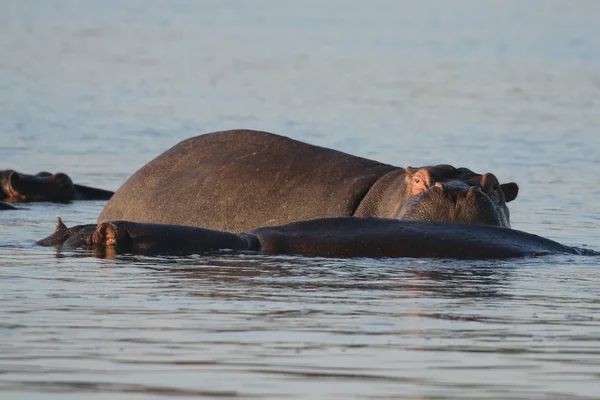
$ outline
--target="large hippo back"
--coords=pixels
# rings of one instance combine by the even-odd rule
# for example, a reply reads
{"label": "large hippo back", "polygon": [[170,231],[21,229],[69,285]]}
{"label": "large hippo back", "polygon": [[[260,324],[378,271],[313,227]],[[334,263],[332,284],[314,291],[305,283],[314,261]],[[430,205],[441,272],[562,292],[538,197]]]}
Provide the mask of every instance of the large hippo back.
{"label": "large hippo back", "polygon": [[261,226],[276,225],[314,218],[352,215],[371,186],[383,175],[398,168],[333,150],[303,143],[286,137],[259,131],[237,130],[201,135],[181,142],[148,163],[126,181],[107,204],[98,220],[127,220],[141,222],[188,225],[235,232],[244,232]]}

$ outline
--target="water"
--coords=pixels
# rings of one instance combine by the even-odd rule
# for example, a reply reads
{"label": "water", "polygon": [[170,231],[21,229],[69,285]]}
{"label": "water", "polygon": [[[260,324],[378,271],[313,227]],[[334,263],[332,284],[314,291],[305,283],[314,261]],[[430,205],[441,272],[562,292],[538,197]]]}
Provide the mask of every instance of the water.
{"label": "water", "polygon": [[[599,3],[595,1],[457,1],[449,2],[251,1],[4,1],[0,5],[0,167],[31,173],[44,170],[68,172],[76,182],[115,190],[135,170],[180,140],[204,132],[242,127],[266,130],[402,166],[447,163],[463,165],[480,172],[492,171],[504,181],[518,181],[522,192],[511,206],[513,227],[574,245],[600,249],[600,42]],[[444,260],[346,260],[224,254],[207,257],[168,258],[120,257],[110,260],[97,259],[82,251],[59,253],[32,244],[52,231],[58,214],[69,224],[92,223],[103,207],[102,201],[66,205],[32,204],[17,212],[0,212],[0,387],[2,398],[160,398],[164,397],[247,398],[530,398],[600,398],[600,271],[598,258],[560,255],[522,260],[471,262]]]}

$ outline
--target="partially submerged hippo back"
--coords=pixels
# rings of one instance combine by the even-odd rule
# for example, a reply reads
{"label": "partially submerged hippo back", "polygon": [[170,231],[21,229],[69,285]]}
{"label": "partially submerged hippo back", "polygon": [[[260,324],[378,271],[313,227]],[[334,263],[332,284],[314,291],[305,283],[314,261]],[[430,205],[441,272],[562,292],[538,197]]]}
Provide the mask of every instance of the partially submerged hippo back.
{"label": "partially submerged hippo back", "polygon": [[154,223],[187,225],[242,233],[255,228],[317,218],[344,216],[369,216],[407,219],[436,220],[508,226],[508,212],[504,203],[516,198],[517,188],[515,184],[500,186],[493,174],[479,175],[469,170],[443,165],[418,169],[404,169],[265,132],[238,130],[202,135],[183,141],[151,161],[129,178],[109,201],[98,220],[125,220]]}
{"label": "partially submerged hippo back", "polygon": [[0,201],[0,210],[16,210],[17,208],[8,203]]}
{"label": "partially submerged hippo back", "polygon": [[273,225],[318,217],[351,215],[372,185],[383,175],[398,168],[268,133],[242,130],[203,135],[185,140],[151,161],[129,178],[117,191],[99,217],[99,221],[119,219],[144,222],[187,225],[239,232],[262,226]]}
{"label": "partially submerged hippo back", "polygon": [[266,254],[288,254],[323,257],[406,257],[429,258],[485,259],[535,256],[552,253],[587,255],[600,255],[593,250],[573,248],[532,234],[496,226],[374,218],[348,217],[337,217],[304,221],[278,226],[259,228],[247,233],[232,233],[188,226],[153,224],[124,221],[108,221],[93,225],[80,225],[67,228],[59,218],[58,225],[54,233],[36,243],[43,246],[56,246],[60,248],[85,248],[93,250],[94,256],[112,258],[117,254],[176,255],[198,254],[221,250],[260,251]]}

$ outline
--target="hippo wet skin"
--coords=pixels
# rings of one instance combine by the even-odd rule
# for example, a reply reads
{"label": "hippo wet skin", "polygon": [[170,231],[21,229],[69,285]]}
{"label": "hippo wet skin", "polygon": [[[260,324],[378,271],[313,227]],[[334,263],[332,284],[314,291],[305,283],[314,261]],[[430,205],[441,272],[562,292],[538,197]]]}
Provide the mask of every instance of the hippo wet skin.
{"label": "hippo wet skin", "polygon": [[24,174],[11,170],[0,170],[0,209],[17,209],[7,203],[32,202],[37,201],[66,202],[74,200],[108,200],[114,194],[111,191],[75,184],[72,181],[70,177],[62,173],[53,174],[46,172],[41,172],[35,175]]}
{"label": "hippo wet skin", "polygon": [[236,130],[201,135],[183,141],[148,163],[128,179],[116,192],[99,216],[98,221],[125,220],[136,222],[183,225],[233,232],[244,232],[264,226],[279,225],[318,218],[353,216],[485,224],[509,227],[509,213],[506,204],[517,196],[518,186],[514,183],[500,184],[493,174],[477,174],[468,169],[442,165],[419,168],[401,168],[358,157],[327,148],[315,146],[270,133],[246,130]]}
{"label": "hippo wet skin", "polygon": [[187,226],[140,223],[125,221],[110,221],[93,225],[83,225],[67,228],[60,219],[55,233],[37,243],[44,246],[77,247],[93,248],[100,257],[118,253],[139,254],[186,255],[225,249],[244,251],[260,251],[266,254],[289,254],[324,257],[397,257],[475,259],[498,259],[539,255],[554,253],[597,255],[594,251],[569,247],[539,236],[515,230],[496,226],[359,217],[337,217],[296,222],[280,226],[258,228],[247,233],[232,233]]}

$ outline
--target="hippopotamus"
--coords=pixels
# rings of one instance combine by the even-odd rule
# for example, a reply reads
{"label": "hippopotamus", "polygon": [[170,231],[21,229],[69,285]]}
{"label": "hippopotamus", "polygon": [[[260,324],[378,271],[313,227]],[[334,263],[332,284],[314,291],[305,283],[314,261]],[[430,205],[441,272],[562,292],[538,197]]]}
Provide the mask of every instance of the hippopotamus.
{"label": "hippopotamus", "polygon": [[73,183],[70,177],[63,173],[52,174],[47,172],[40,172],[36,175],[32,175],[20,173],[13,170],[0,170],[0,209],[17,209],[6,202],[32,202],[37,201],[66,202],[74,200],[108,200],[114,193],[110,191],[86,186]]}
{"label": "hippopotamus", "polygon": [[509,211],[506,204],[516,198],[518,191],[517,183],[500,183],[492,173],[478,174],[466,168],[456,168],[446,164],[414,168],[402,168],[355,156],[331,149],[312,145],[271,133],[248,130],[232,130],[201,135],[183,141],[166,151],[134,173],[116,192],[99,216],[98,221],[119,220],[148,223],[185,225],[239,233],[262,227],[320,218],[341,217],[371,217],[410,220],[453,222],[510,227]]}
{"label": "hippopotamus", "polygon": [[16,210],[17,208],[13,206],[8,203],[0,201],[0,210]]}
{"label": "hippopotamus", "polygon": [[290,254],[330,257],[421,257],[475,259],[520,257],[550,253],[589,254],[594,252],[565,246],[545,238],[511,229],[507,203],[517,198],[518,186],[514,183],[500,184],[492,173],[478,174],[466,168],[457,168],[445,164],[415,168],[400,168],[265,132],[239,130],[212,133],[185,140],[151,161],[128,179],[109,201],[95,224],[66,227],[60,219],[55,233],[37,243],[44,246],[89,247],[104,253],[165,254],[187,254],[226,249],[241,251],[258,251],[268,254]]}
{"label": "hippopotamus", "polygon": [[246,233],[232,233],[188,226],[141,223],[126,221],[111,221],[67,228],[59,218],[55,233],[37,243],[44,246],[79,247],[91,248],[102,258],[116,253],[178,255],[194,254],[226,249],[230,250],[260,252],[267,254],[288,254],[324,257],[397,257],[475,259],[498,259],[540,255],[554,253],[600,255],[592,250],[569,247],[539,236],[503,227],[488,225],[389,219],[366,217],[335,217],[296,222],[279,226],[258,228]]}

